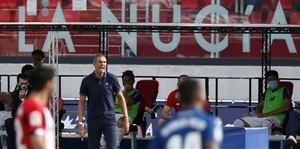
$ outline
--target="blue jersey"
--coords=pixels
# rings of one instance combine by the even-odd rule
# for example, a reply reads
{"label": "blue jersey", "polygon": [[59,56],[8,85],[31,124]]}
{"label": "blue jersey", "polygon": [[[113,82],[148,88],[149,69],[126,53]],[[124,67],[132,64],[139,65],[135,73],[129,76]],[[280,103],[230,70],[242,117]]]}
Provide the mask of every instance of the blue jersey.
{"label": "blue jersey", "polygon": [[213,141],[220,143],[222,139],[223,135],[222,127],[220,123],[217,119],[203,111],[199,109],[193,108],[185,108],[179,112],[172,118],[166,122],[162,124],[158,134],[155,138],[151,143],[149,149],[200,149],[204,148],[205,142]]}

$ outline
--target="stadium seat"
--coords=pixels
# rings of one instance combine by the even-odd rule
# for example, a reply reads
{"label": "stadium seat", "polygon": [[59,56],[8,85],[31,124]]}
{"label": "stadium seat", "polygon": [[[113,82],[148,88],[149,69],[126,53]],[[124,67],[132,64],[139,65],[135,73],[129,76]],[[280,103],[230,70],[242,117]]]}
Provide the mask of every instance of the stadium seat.
{"label": "stadium seat", "polygon": [[273,17],[275,12],[273,11],[269,11],[267,17],[266,22],[264,22],[262,23],[271,24]]}
{"label": "stadium seat", "polygon": [[1,0],[0,3],[0,8],[7,8],[8,7],[7,4],[6,0]]}
{"label": "stadium seat", "polygon": [[198,0],[182,0],[181,3],[182,10],[183,9],[198,9],[200,7],[199,4]]}
{"label": "stadium seat", "polygon": [[262,12],[252,12],[250,16],[249,17],[249,22],[253,24],[258,24],[262,23]]}
{"label": "stadium seat", "polygon": [[0,18],[0,22],[10,22],[11,12],[10,10],[0,10],[1,17]]}
{"label": "stadium seat", "polygon": [[80,12],[78,11],[67,10],[63,10],[64,15],[66,20],[66,22],[80,22]]}
{"label": "stadium seat", "polygon": [[271,4],[272,8],[272,9],[276,9],[277,6],[279,1],[280,1],[283,9],[286,10],[291,10],[292,8],[292,0],[275,0],[275,2],[272,6]]}
{"label": "stadium seat", "polygon": [[17,0],[7,0],[7,6],[10,8],[16,8],[17,6]]}
{"label": "stadium seat", "polygon": [[300,12],[295,12],[293,13],[292,14],[290,20],[290,24],[300,24],[300,18],[299,20],[300,16]]}
{"label": "stadium seat", "polygon": [[[288,122],[288,118],[289,112],[287,112],[287,116],[285,118],[283,123],[281,127],[274,127],[272,128],[272,132],[275,133],[279,132],[283,134],[285,134],[286,127]],[[294,88],[294,84],[292,82],[286,81],[281,81],[280,84],[280,86],[285,87],[291,92],[292,95]]]}
{"label": "stadium seat", "polygon": [[[48,6],[45,7],[49,8],[56,8],[58,3],[61,3],[60,0],[48,0],[49,2]],[[42,5],[41,4],[41,6],[42,6]]]}
{"label": "stadium seat", "polygon": [[136,117],[133,121],[133,124],[130,125],[130,133],[132,137],[131,142],[132,148],[135,148],[136,146],[136,134],[140,128],[143,137],[147,136],[146,135],[146,128],[147,124],[145,116],[145,113],[150,114],[151,114],[151,118],[156,118],[152,116],[155,115],[155,111],[157,110],[158,106],[156,105],[155,104],[159,89],[159,82],[156,80],[141,80],[137,82],[136,89],[141,93],[143,97],[141,103],[139,107],[137,116]]}

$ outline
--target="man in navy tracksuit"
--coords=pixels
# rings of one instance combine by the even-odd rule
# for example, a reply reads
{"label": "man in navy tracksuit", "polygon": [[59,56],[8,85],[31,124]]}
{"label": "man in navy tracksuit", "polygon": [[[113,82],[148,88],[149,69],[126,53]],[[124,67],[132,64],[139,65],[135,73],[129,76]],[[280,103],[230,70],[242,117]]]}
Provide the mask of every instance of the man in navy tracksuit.
{"label": "man in navy tracksuit", "polygon": [[84,106],[87,97],[87,121],[89,148],[92,149],[99,149],[100,141],[102,133],[104,134],[106,145],[108,149],[116,149],[117,147],[116,141],[117,137],[115,114],[114,107],[115,96],[118,96],[120,106],[124,115],[125,120],[123,128],[125,132],[129,130],[129,124],[127,111],[126,102],[121,90],[117,77],[113,74],[106,71],[106,57],[102,54],[97,54],[95,57],[93,62],[95,69],[91,74],[85,77],[82,81],[80,88],[80,100],[78,104],[78,109],[79,133],[82,138],[85,136],[84,124],[83,122]]}

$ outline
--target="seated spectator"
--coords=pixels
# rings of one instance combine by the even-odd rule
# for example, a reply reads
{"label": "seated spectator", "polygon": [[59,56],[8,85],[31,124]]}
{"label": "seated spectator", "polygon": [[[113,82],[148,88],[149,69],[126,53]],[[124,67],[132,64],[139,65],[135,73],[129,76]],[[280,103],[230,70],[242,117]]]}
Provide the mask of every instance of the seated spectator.
{"label": "seated spectator", "polygon": [[[127,107],[129,119],[129,121],[131,124],[137,115],[138,111],[138,110],[142,100],[142,94],[137,90],[133,86],[135,82],[135,77],[132,71],[128,70],[124,72],[123,71],[122,79],[124,90],[122,91],[123,95],[126,100]],[[117,143],[118,149],[121,141],[124,135],[123,124],[124,119],[126,119],[123,116],[122,111],[119,105],[119,101],[116,96],[115,104],[115,108],[117,124]],[[101,143],[102,149],[106,149],[106,144],[104,136],[102,136],[101,139]]]}
{"label": "seated spectator", "polygon": [[[180,110],[181,106],[179,99],[178,100],[179,95],[178,93],[178,89],[173,90],[170,94],[169,94],[165,105],[162,111],[161,116],[159,120],[158,125],[161,125],[164,121],[170,117],[170,112],[172,108],[174,108],[176,113],[177,112]],[[178,82],[177,84],[179,88],[180,84],[186,81],[190,80],[189,76],[186,75],[182,75],[178,77]]]}
{"label": "seated spectator", "polygon": [[299,134],[300,130],[300,114],[297,112],[293,110],[292,109],[289,113],[288,123],[286,127],[286,134],[287,138],[286,141],[289,146],[296,146],[298,144],[296,139],[296,135]]}
{"label": "seated spectator", "polygon": [[234,126],[237,127],[268,127],[269,134],[271,134],[272,127],[280,127],[283,122],[287,112],[291,110],[292,106],[291,95],[290,91],[286,88],[279,85],[279,79],[278,72],[273,70],[267,72],[265,77],[268,83],[269,87],[265,92],[256,109],[257,116],[255,117],[246,117],[238,119],[234,121]]}
{"label": "seated spectator", "polygon": [[42,65],[45,59],[45,55],[43,51],[41,50],[34,50],[32,53],[32,58],[34,67]]}
{"label": "seated spectator", "polygon": [[24,101],[25,99],[30,93],[29,89],[28,91],[29,86],[29,82],[28,81],[29,77],[28,75],[24,73],[20,73],[17,77],[17,86],[13,92],[12,95],[12,103],[11,108],[12,106],[12,112],[11,114],[13,118],[9,118],[5,120],[5,124],[6,130],[8,137],[8,149],[16,149],[15,139],[14,122],[14,118],[17,110],[20,104],[21,105]]}

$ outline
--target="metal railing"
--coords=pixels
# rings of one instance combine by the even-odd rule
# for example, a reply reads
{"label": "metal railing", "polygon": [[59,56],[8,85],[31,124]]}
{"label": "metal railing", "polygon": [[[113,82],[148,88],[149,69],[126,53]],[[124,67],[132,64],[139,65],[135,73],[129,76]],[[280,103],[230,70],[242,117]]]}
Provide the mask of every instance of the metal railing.
{"label": "metal railing", "polygon": [[[210,85],[214,85],[215,89],[215,98],[214,103],[215,104],[210,107],[214,108],[215,115],[218,115],[218,109],[221,108],[248,108],[251,113],[251,109],[255,106],[252,105],[254,97],[252,96],[252,92],[253,80],[257,80],[258,82],[258,93],[257,98],[259,101],[264,91],[263,87],[264,81],[264,79],[257,77],[190,77],[193,79],[199,79],[204,80],[205,86],[206,99],[210,99],[209,97],[209,93]],[[224,105],[220,104],[219,91],[219,81],[222,80],[249,80],[248,85],[249,86],[248,93],[249,91],[248,100],[248,104],[244,104],[244,106],[238,105],[240,106],[232,106]],[[71,78],[69,77],[76,78],[82,78],[86,76],[87,75],[59,75],[58,81],[59,89],[58,93],[59,97],[62,97],[63,88],[62,87],[62,78]],[[176,79],[179,77],[175,76],[134,76],[137,78],[146,78],[154,80],[159,79]],[[1,81],[3,77],[7,77],[7,84],[8,92],[10,92],[11,83],[10,81],[11,77],[15,77],[18,75],[0,75],[0,90],[1,88]],[[300,78],[281,78],[281,80],[298,81],[300,81]],[[211,81],[214,80],[214,84],[210,84]],[[117,76],[120,77],[122,76]]]}

